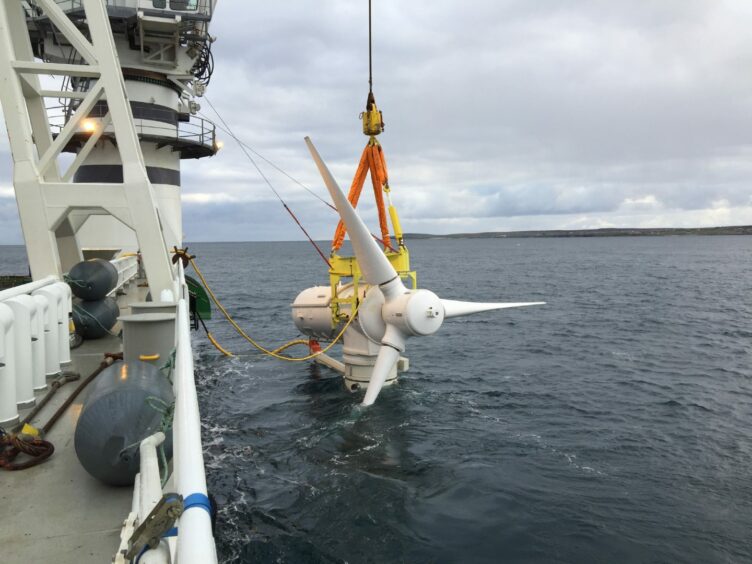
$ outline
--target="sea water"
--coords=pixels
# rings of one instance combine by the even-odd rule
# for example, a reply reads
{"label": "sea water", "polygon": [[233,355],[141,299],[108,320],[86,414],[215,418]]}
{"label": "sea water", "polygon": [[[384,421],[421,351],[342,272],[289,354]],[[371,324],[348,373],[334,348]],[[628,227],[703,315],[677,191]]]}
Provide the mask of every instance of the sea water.
{"label": "sea water", "polygon": [[[407,341],[411,368],[367,410],[357,407],[362,396],[346,392],[337,373],[309,363],[282,363],[258,354],[217,316],[208,325],[219,341],[238,356],[224,358],[200,335],[194,336],[209,488],[220,503],[216,538],[222,562],[408,562],[752,562],[752,367],[752,237],[685,237],[417,240],[409,244],[419,285],[447,298],[486,301],[548,301],[546,306],[500,311],[446,321],[437,335]],[[246,331],[270,348],[296,337],[289,306],[300,289],[327,283],[326,266],[307,243],[191,244],[210,283]],[[2,250],[4,271],[13,253]]]}

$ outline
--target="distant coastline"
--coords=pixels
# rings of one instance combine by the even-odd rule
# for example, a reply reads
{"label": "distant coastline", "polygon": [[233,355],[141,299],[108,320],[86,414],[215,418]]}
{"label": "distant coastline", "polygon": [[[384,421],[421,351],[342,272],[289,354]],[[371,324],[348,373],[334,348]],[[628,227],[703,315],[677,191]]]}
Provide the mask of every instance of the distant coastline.
{"label": "distant coastline", "polygon": [[[611,228],[572,230],[539,230],[442,234],[412,233],[405,233],[404,237],[408,240],[431,239],[535,238],[637,237],[656,236],[720,236],[741,235],[752,236],[752,225],[744,226],[726,226],[703,228]],[[234,241],[186,241],[186,244],[232,244],[255,243],[296,243],[304,240],[297,240],[261,241],[256,240]],[[12,244],[0,244],[0,248],[5,247],[24,247],[23,242]],[[328,240],[316,240],[323,244],[328,244]]]}
{"label": "distant coastline", "polygon": [[593,237],[628,237],[651,236],[679,236],[696,235],[705,236],[752,235],[752,226],[724,226],[720,227],[698,228],[611,228],[572,230],[540,230],[497,232],[461,233],[443,235],[419,233],[405,233],[405,239],[454,239],[477,238],[550,238]]}

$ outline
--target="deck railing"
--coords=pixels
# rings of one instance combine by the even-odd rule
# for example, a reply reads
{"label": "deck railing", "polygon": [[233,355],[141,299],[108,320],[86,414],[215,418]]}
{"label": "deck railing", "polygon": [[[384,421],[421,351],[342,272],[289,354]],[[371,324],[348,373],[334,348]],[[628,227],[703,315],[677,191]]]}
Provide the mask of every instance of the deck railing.
{"label": "deck railing", "polygon": [[109,296],[120,290],[138,276],[139,272],[139,266],[138,257],[135,255],[131,255],[115,259],[110,261],[116,269],[118,273],[118,280],[116,285],[110,293]]}
{"label": "deck railing", "polygon": [[13,425],[18,419],[19,409],[31,407],[36,403],[34,392],[45,389],[47,377],[53,376],[61,372],[61,365],[70,362],[70,345],[68,325],[71,308],[71,293],[68,285],[51,276],[37,281],[0,291],[0,425]]}
{"label": "deck railing", "polygon": [[150,562],[181,564],[217,564],[217,557],[207,492],[201,436],[201,422],[196,391],[190,329],[189,297],[182,264],[178,262],[178,273],[175,286],[176,302],[175,364],[173,374],[173,389],[175,400],[173,423],[173,473],[164,490],[159,488],[159,471],[154,450],[162,439],[160,432],[144,440],[141,449],[140,473],[136,478],[131,515],[127,519],[123,535],[139,522],[144,520],[154,506],[154,500],[164,493],[175,492],[183,497],[185,507],[176,524],[177,536],[162,542],[153,550],[146,551],[143,556]]}
{"label": "deck railing", "polygon": [[[200,415],[195,384],[194,367],[190,331],[189,297],[182,266],[179,262],[179,295],[177,311],[176,350],[176,362],[174,380],[175,407],[173,433],[174,452],[173,457],[174,478],[177,491],[185,500],[189,498],[208,501],[201,435]],[[177,553],[180,564],[213,564],[217,562],[216,550],[212,530],[211,517],[206,505],[196,504],[187,508],[179,519],[178,530]]]}
{"label": "deck railing", "polygon": [[[143,141],[155,141],[165,145],[170,145],[180,150],[195,150],[212,153],[217,152],[217,143],[216,126],[212,121],[200,117],[192,116],[186,121],[177,121],[174,125],[152,119],[137,118],[133,120],[136,132]],[[48,107],[48,116],[50,120],[50,126],[53,137],[57,137],[65,126],[72,112],[69,106],[61,105]],[[108,111],[106,106],[100,105],[94,107],[88,114],[88,118],[102,119],[106,116]],[[112,127],[107,126],[103,135],[109,137],[114,135]],[[168,118],[175,118],[175,113],[164,109],[163,114]],[[88,137],[90,133],[81,127],[78,134]],[[160,110],[153,110],[157,115]]]}
{"label": "deck railing", "polygon": [[[207,16],[211,16],[214,3],[214,0],[106,0],[107,7],[126,8],[131,8],[139,10],[153,10],[170,12],[189,13],[194,13]],[[77,10],[83,10],[83,0],[55,0],[55,3],[65,12]],[[33,0],[29,0],[29,4],[34,5]]]}
{"label": "deck railing", "polygon": [[[11,425],[18,421],[19,409],[33,406],[35,402],[34,392],[45,388],[47,377],[59,373],[62,365],[70,361],[68,322],[71,309],[71,292],[69,286],[55,277],[48,278],[0,291],[0,425]],[[144,562],[169,562],[181,564],[216,564],[217,559],[207,492],[201,435],[201,423],[196,390],[190,328],[189,297],[182,264],[178,263],[175,290],[177,298],[175,337],[175,364],[173,374],[173,389],[175,400],[173,427],[173,474],[166,491],[181,493],[186,507],[177,522],[177,538],[161,544],[157,550],[144,553]],[[134,488],[133,510],[129,518],[132,526],[146,517],[154,504],[145,502],[161,492],[159,473],[153,454],[156,439],[148,438],[142,448],[141,471]],[[133,279],[138,271],[137,257],[131,256],[110,261],[118,268],[120,286]]]}

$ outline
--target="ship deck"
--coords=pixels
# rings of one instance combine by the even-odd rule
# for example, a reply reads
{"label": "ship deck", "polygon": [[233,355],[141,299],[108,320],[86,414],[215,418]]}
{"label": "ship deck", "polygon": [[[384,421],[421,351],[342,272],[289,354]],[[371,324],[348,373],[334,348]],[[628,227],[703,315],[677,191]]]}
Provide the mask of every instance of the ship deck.
{"label": "ship deck", "polygon": [[[45,438],[54,444],[55,452],[46,462],[28,469],[14,472],[0,472],[0,544],[3,564],[26,564],[40,562],[55,562],[59,564],[82,564],[110,562],[118,547],[121,527],[130,510],[133,491],[131,487],[113,487],[102,484],[88,474],[80,464],[75,454],[73,438],[76,424],[91,385],[81,392]],[[77,372],[83,380],[99,366],[105,352],[120,352],[122,348],[121,340],[113,335],[100,339],[86,342],[71,352],[72,364],[63,366],[63,370]],[[32,421],[32,425],[41,427],[80,384],[80,380],[63,385],[51,400]],[[130,312],[126,304],[144,299],[146,289],[132,283],[129,294],[118,299],[122,315]],[[119,322],[112,331],[119,334]],[[22,419],[30,410],[24,410],[20,414]],[[37,394],[37,399],[46,394],[45,390]]]}

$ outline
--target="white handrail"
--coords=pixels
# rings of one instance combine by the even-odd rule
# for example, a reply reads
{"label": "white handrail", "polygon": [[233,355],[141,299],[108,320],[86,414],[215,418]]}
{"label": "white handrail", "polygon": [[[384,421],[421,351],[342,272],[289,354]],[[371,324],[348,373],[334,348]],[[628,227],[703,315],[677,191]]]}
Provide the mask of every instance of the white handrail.
{"label": "white handrail", "polygon": [[0,302],[5,300],[11,298],[26,294],[30,294],[39,289],[52,284],[58,281],[57,277],[49,276],[39,280],[0,291]]}
{"label": "white handrail", "polygon": [[13,332],[14,316],[12,309],[7,305],[0,303],[0,424],[14,424],[18,419],[18,412],[16,402],[16,383],[14,371],[14,336]]}
{"label": "white handrail", "polygon": [[46,377],[58,374],[61,370],[61,364],[70,363],[70,343],[68,331],[68,322],[71,309],[71,293],[68,285],[52,276],[40,280],[0,291],[0,314],[9,312],[10,316],[0,315],[0,414],[0,421],[7,423],[18,418],[18,410],[30,407],[36,403],[34,392],[46,388]]}
{"label": "white handrail", "polygon": [[[177,539],[171,537],[167,543],[161,542],[158,550],[148,550],[143,553],[142,563],[165,562],[165,548],[169,546],[172,564],[218,564],[208,500],[201,434],[201,422],[195,384],[188,301],[189,297],[182,264],[178,262],[175,283],[175,296],[167,289],[171,301],[177,297],[177,309],[175,337],[175,363],[173,373],[173,389],[175,400],[173,423],[172,491],[179,493],[184,499],[184,510],[177,522]],[[124,564],[123,551],[138,521],[142,522],[151,510],[158,493],[162,493],[154,450],[154,443],[159,441],[160,433],[141,442],[140,472],[136,479],[131,512],[121,533],[121,549],[115,557],[116,564]]]}
{"label": "white handrail", "polygon": [[137,277],[139,269],[138,257],[134,255],[111,260],[110,262],[116,269],[118,273],[118,280],[116,285],[108,295],[111,295],[116,292],[132,280]]}
{"label": "white handrail", "polygon": [[[162,432],[158,432],[140,442],[140,487],[136,494],[140,497],[138,502],[139,512],[139,522],[143,523],[162,497],[162,491],[157,453],[157,447],[164,442],[165,436]],[[167,564],[170,560],[170,552],[169,545],[166,539],[162,539],[157,547],[149,550],[140,559],[139,564]]]}
{"label": "white handrail", "polygon": [[[178,272],[181,289],[179,294],[176,336],[176,359],[174,377],[175,408],[173,430],[174,453],[173,458],[174,478],[178,493],[182,495],[184,500],[196,494],[206,499],[207,491],[201,437],[200,415],[195,385],[193,355],[191,344],[188,303],[185,294],[186,290],[182,265],[179,265]],[[210,513],[200,506],[194,506],[186,509],[178,521],[177,561],[181,564],[216,564],[217,558]]]}

